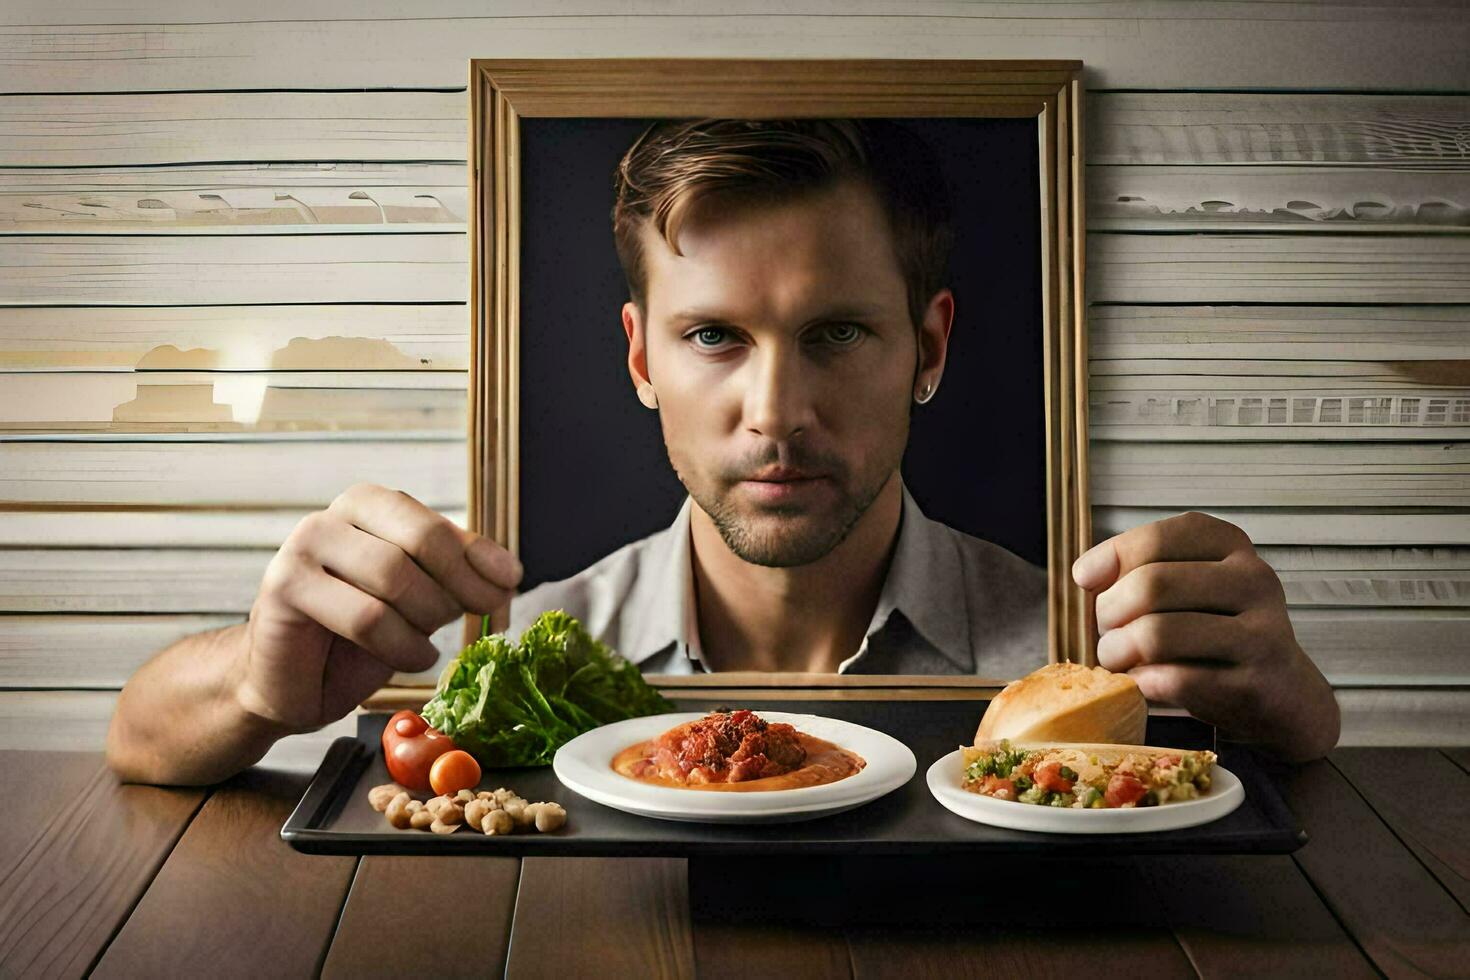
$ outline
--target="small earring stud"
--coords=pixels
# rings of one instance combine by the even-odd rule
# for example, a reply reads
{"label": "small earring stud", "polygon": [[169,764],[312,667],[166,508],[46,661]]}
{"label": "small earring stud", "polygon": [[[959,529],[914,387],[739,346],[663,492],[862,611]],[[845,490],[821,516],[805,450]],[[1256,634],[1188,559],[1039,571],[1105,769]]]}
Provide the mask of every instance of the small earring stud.
{"label": "small earring stud", "polygon": [[652,385],[648,383],[643,383],[637,386],[637,396],[640,402],[648,409],[655,410],[659,407],[656,392]]}
{"label": "small earring stud", "polygon": [[932,383],[925,383],[925,384],[915,398],[916,402],[920,404],[926,404],[930,399],[934,392],[934,387]]}

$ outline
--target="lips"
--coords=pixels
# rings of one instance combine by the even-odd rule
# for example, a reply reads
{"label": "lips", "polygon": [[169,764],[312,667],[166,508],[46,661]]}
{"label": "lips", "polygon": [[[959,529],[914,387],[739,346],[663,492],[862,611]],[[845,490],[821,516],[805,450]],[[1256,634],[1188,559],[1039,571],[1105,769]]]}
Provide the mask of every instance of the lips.
{"label": "lips", "polygon": [[750,482],[784,483],[821,478],[826,474],[789,467],[776,466],[765,468],[747,477]]}

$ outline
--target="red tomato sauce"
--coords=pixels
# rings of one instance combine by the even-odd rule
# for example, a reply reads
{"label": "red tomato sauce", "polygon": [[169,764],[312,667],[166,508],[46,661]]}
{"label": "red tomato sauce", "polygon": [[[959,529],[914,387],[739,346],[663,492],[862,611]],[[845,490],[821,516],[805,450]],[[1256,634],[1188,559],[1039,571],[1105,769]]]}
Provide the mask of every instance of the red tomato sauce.
{"label": "red tomato sauce", "polygon": [[612,768],[626,777],[668,787],[714,791],[772,791],[825,784],[851,776],[865,767],[865,759],[832,743],[797,731],[792,725],[764,721],[748,710],[726,713],[714,712],[702,719],[676,726],[657,738],[630,746],[613,757]]}

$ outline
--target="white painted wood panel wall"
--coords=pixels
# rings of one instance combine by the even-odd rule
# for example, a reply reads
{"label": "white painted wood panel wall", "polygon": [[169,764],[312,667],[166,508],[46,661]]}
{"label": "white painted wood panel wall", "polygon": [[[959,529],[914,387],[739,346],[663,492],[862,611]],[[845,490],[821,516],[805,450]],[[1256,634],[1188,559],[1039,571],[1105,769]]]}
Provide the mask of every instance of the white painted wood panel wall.
{"label": "white painted wood panel wall", "polygon": [[[298,518],[359,478],[397,485],[462,518],[465,489],[467,60],[471,57],[732,56],[1081,59],[1088,65],[1088,240],[1095,521],[1099,537],[1183,509],[1205,509],[1243,525],[1284,578],[1299,639],[1339,689],[1349,743],[1467,743],[1470,735],[1470,14],[1462,0],[1022,3],[969,0],[764,0],[720,4],[423,0],[410,13],[388,0],[306,0],[204,5],[174,0],[96,0],[80,6],[17,0],[0,11],[0,567],[0,746],[98,747],[119,685],[152,652],[179,636],[242,619],[268,556]],[[320,736],[282,747],[274,760],[309,765]]]}

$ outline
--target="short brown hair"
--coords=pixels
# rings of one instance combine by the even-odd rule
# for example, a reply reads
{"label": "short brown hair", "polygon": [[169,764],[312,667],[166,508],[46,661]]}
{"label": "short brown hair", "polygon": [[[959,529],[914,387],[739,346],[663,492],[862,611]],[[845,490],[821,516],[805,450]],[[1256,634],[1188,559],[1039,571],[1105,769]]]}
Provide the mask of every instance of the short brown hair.
{"label": "short brown hair", "polygon": [[660,121],[646,128],[621,159],[615,177],[615,202],[612,213],[615,244],[633,302],[645,310],[647,276],[639,234],[644,222],[650,222],[677,255],[677,233],[696,202],[719,195],[733,203],[760,203],[782,201],[829,188],[851,178],[863,181],[875,192],[888,222],[897,259],[906,284],[909,315],[917,329],[932,296],[944,286],[954,236],[946,180],[932,150],[916,132],[888,119],[805,119],[785,120],[697,119]]}

